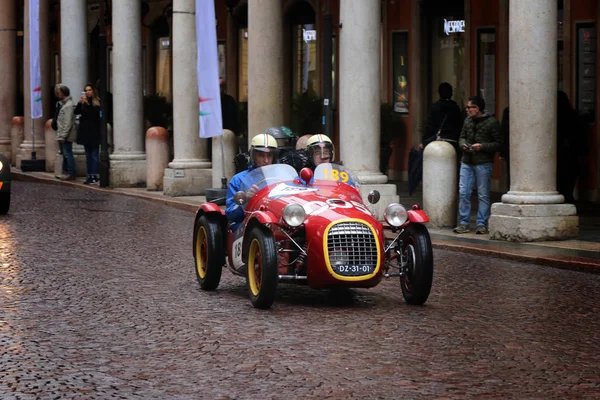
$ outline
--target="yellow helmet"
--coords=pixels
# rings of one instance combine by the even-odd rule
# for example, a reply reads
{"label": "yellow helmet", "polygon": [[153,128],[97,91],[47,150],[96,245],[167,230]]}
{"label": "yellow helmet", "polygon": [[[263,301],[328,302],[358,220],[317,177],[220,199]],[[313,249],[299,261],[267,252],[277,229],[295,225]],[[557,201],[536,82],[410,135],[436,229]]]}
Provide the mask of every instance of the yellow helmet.
{"label": "yellow helmet", "polygon": [[326,135],[322,134],[316,134],[307,139],[307,150],[309,154],[311,162],[313,159],[313,155],[317,152],[321,151],[321,158],[327,158],[327,154],[323,154],[325,150],[329,150],[330,156],[329,162],[334,162],[335,156],[335,150],[334,145],[330,138]]}
{"label": "yellow helmet", "polygon": [[257,135],[251,140],[250,149],[250,158],[252,163],[254,163],[254,152],[257,151],[273,154],[273,163],[275,163],[277,158],[277,151],[278,147],[276,139],[270,134],[263,133]]}

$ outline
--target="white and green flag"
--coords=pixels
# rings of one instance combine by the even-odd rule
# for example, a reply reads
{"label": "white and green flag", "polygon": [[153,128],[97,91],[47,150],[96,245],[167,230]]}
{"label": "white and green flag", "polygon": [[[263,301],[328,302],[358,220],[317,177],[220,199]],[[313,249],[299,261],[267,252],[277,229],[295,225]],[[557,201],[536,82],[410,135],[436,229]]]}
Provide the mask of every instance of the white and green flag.
{"label": "white and green flag", "polygon": [[196,0],[196,18],[197,56],[197,68],[199,103],[200,138],[208,138],[222,135],[222,120],[219,81],[218,62],[218,56],[215,19],[214,0]]}
{"label": "white and green flag", "polygon": [[30,77],[30,94],[31,116],[32,119],[40,118],[43,116],[42,105],[42,90],[41,83],[40,60],[39,25],[39,0],[30,0],[29,7],[29,27],[30,63],[29,67]]}

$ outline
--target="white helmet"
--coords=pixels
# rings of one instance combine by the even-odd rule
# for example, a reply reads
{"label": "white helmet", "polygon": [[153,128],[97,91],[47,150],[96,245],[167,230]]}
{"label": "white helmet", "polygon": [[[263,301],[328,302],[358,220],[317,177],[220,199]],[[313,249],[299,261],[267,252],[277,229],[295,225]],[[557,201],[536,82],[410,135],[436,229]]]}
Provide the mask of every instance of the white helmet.
{"label": "white helmet", "polygon": [[329,162],[334,162],[335,158],[335,149],[333,143],[330,138],[326,135],[322,134],[316,134],[307,139],[307,150],[309,154],[311,163],[313,160],[314,153],[321,152],[321,158],[327,158],[327,149],[329,152]]}
{"label": "white helmet", "polygon": [[255,136],[252,140],[250,146],[250,159],[252,164],[255,164],[254,159],[254,152],[258,151],[266,153],[273,153],[273,163],[275,163],[277,159],[277,155],[278,147],[276,139],[271,135],[264,133]]}

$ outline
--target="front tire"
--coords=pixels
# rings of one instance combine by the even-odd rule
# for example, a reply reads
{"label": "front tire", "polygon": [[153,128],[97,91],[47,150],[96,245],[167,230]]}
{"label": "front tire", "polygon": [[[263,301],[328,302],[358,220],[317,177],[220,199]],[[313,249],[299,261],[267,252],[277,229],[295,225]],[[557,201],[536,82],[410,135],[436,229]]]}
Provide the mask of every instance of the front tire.
{"label": "front tire", "polygon": [[400,277],[401,288],[406,303],[413,305],[421,305],[425,303],[428,298],[432,286],[433,274],[433,257],[431,241],[427,228],[423,225],[419,224],[409,224],[402,236],[403,249],[402,247],[402,258],[406,260],[406,266],[403,273]]}
{"label": "front tire", "polygon": [[225,256],[221,226],[215,218],[203,214],[195,223],[194,232],[194,255],[196,276],[202,290],[214,290],[218,287],[221,277],[222,267],[225,262]]}
{"label": "front tire", "polygon": [[271,232],[260,227],[256,227],[251,231],[248,239],[250,243],[248,251],[247,266],[247,281],[250,299],[254,308],[265,309],[270,308],[275,298],[278,280],[278,260],[275,240]]}
{"label": "front tire", "polygon": [[0,193],[0,215],[8,213],[10,206],[11,195],[10,192],[3,192],[5,193]]}

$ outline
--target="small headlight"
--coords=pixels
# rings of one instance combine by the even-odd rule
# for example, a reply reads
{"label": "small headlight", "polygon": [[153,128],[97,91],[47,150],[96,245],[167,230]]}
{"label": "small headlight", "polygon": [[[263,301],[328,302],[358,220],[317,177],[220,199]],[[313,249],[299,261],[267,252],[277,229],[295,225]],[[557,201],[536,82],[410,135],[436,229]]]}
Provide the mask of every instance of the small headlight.
{"label": "small headlight", "polygon": [[285,207],[283,211],[283,219],[289,226],[294,227],[300,226],[304,222],[306,215],[304,208],[299,204],[290,204]]}
{"label": "small headlight", "polygon": [[384,216],[386,222],[390,225],[396,227],[402,226],[406,222],[407,218],[407,212],[405,208],[400,204],[396,203],[392,203],[385,209]]}
{"label": "small headlight", "polygon": [[3,164],[1,160],[0,162],[0,170],[1,172],[3,168]]}

